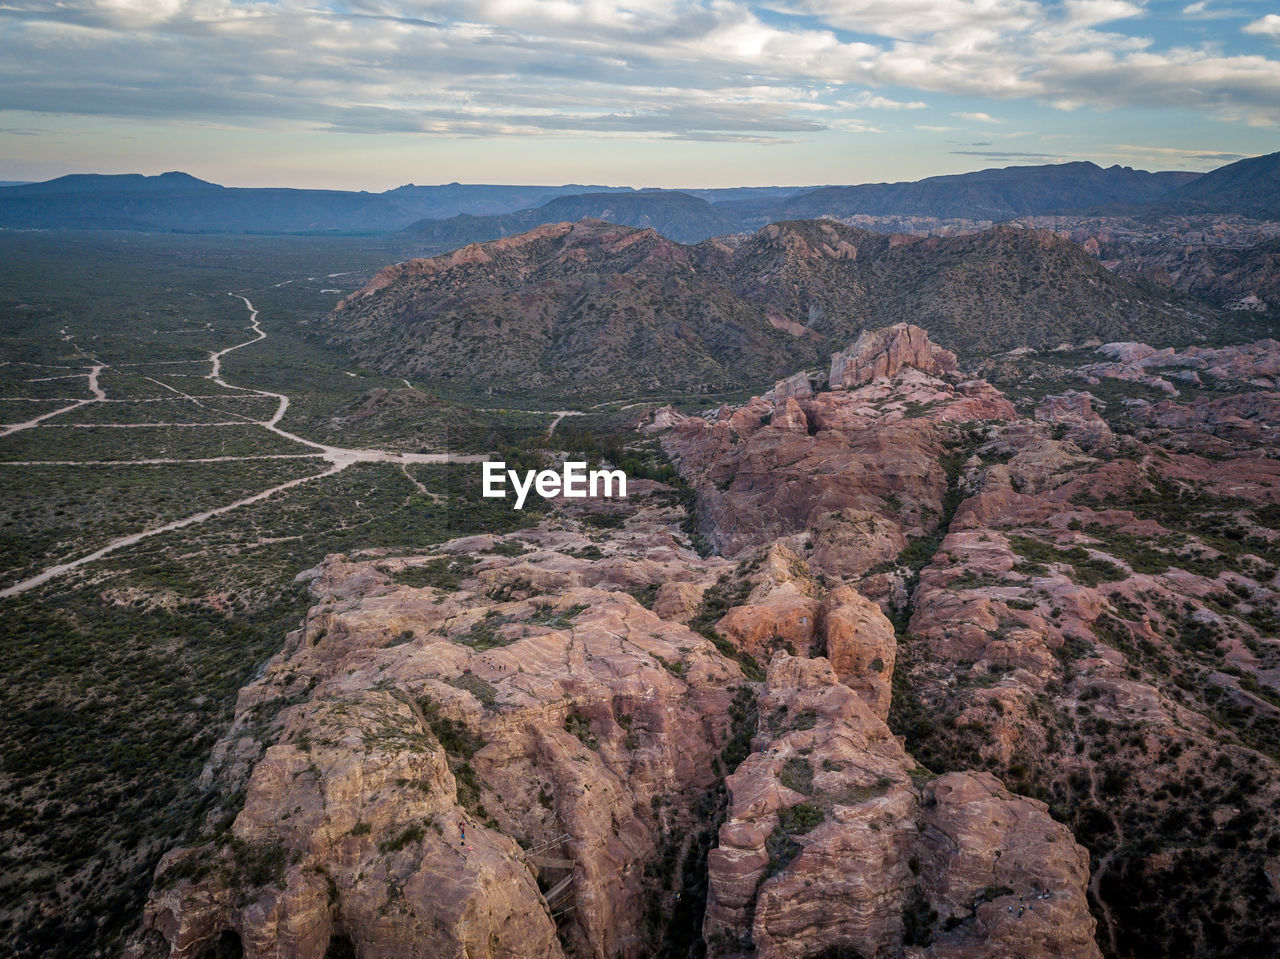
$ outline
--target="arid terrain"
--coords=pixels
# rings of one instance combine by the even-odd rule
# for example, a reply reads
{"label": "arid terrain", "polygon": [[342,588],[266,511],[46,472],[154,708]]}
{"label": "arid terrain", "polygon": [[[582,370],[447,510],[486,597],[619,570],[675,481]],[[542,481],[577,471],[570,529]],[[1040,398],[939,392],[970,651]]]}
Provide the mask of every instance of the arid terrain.
{"label": "arid terrain", "polygon": [[[845,189],[561,194],[538,188],[416,188],[357,196],[226,190],[175,175],[38,184],[24,210],[88,210],[53,188],[94,191],[103,217],[136,194],[166,229],[207,228],[259,202],[264,220],[401,216],[468,203],[476,210],[373,236],[231,236],[66,231],[0,231],[0,855],[0,953],[20,958],[495,957],[885,959],[904,957],[1269,957],[1280,945],[1280,459],[1280,346],[1271,155],[1197,178],[1071,163]],[[581,460],[631,477],[628,499],[482,498],[482,459],[525,472]],[[207,207],[208,227],[182,219]]]}
{"label": "arid terrain", "polygon": [[425,550],[372,549],[330,556],[303,576],[314,603],[304,622],[238,698],[234,720],[202,774],[211,795],[198,834],[163,858],[129,956],[413,956],[761,957],[1271,955],[1280,936],[1280,739],[1280,471],[1271,434],[1280,412],[1280,343],[1160,351],[1134,342],[989,358],[984,381],[918,327],[901,324],[862,333],[819,373],[791,375],[750,401],[688,416],[671,408],[635,410],[620,451],[650,473],[669,462],[679,476],[633,481],[628,500],[561,501],[521,532],[456,538]]}

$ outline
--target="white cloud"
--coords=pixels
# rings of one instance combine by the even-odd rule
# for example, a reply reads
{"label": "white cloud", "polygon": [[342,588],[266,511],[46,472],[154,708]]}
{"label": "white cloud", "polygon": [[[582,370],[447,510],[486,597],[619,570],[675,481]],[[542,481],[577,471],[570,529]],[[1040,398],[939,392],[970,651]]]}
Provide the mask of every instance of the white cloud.
{"label": "white cloud", "polygon": [[1141,16],[1145,11],[1143,5],[1125,0],[1065,0],[1063,7],[1066,18],[1071,23],[1081,25],[1094,25]]}
{"label": "white cloud", "polygon": [[1182,17],[1199,20],[1210,20],[1228,18],[1243,18],[1251,15],[1249,11],[1236,7],[1214,7],[1206,0],[1199,0],[1184,7],[1182,11]]}
{"label": "white cloud", "polygon": [[[1203,110],[1221,118],[1261,124],[1280,122],[1280,60],[1256,54],[1231,55],[1211,46],[1164,46],[1136,32],[1146,8],[1127,0],[772,0],[773,9],[796,18],[758,15],[744,0],[108,0],[4,0],[0,7],[0,108],[31,112],[145,117],[318,129],[420,130],[439,135],[474,136],[546,131],[569,134],[740,138],[750,142],[866,128],[857,110],[925,110],[927,93],[969,98],[961,119],[994,125],[993,102],[1024,99],[1072,110],[1154,107]],[[1270,14],[1242,28],[1250,34],[1280,40],[1280,16]],[[1212,13],[1205,3],[1191,3],[1188,16]],[[1125,20],[1127,33],[1105,27]]]}
{"label": "white cloud", "polygon": [[862,108],[896,110],[914,110],[927,108],[928,104],[922,101],[898,101],[864,91],[852,98],[847,100],[837,101],[837,105],[853,108]]}
{"label": "white cloud", "polygon": [[1274,14],[1270,14],[1250,23],[1243,28],[1243,32],[1254,35],[1262,36],[1274,40],[1280,41],[1280,15]]}

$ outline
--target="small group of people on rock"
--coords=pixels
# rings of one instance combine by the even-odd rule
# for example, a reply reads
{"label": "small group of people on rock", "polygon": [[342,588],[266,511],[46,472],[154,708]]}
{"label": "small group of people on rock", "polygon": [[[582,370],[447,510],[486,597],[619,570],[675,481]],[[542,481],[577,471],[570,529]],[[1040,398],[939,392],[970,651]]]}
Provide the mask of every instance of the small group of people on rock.
{"label": "small group of people on rock", "polygon": [[[1017,917],[1021,918],[1027,909],[1034,910],[1034,903],[1026,903],[1024,894],[1019,894],[1019,903],[1016,913]],[[1038,900],[1046,900],[1051,898],[1051,894],[1048,889],[1038,891],[1033,887],[1031,895]],[[1011,905],[1007,907],[1007,912],[1011,914],[1014,913],[1014,907]]]}
{"label": "small group of people on rock", "polygon": [[460,836],[460,845],[464,847],[469,851],[473,851],[474,847],[466,843],[466,824],[465,820],[459,820],[458,825]]}

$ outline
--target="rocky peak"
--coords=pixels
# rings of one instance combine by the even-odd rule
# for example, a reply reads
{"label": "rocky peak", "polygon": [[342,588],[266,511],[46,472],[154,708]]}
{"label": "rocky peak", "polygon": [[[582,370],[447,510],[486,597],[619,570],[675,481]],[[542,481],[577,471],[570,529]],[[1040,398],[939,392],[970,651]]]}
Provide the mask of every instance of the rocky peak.
{"label": "rocky peak", "polygon": [[942,376],[957,369],[956,355],[932,343],[926,330],[908,323],[900,323],[886,328],[862,332],[852,345],[832,356],[829,382],[832,389],[857,387],[879,378],[893,376],[906,366],[934,376]]}

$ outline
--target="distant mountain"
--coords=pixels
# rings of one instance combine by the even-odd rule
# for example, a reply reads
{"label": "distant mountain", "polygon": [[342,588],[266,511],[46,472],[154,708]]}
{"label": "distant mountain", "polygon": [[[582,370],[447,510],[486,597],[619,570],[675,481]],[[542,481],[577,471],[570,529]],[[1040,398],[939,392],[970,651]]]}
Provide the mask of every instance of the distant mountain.
{"label": "distant mountain", "polygon": [[175,171],[153,176],[137,174],[108,175],[96,174],[73,174],[42,182],[24,184],[14,188],[4,195],[6,200],[22,197],[74,196],[95,194],[112,196],[134,194],[169,193],[195,191],[217,191],[225,188],[182,172]]}
{"label": "distant mountain", "polygon": [[466,213],[475,216],[491,216],[540,206],[560,196],[581,194],[624,193],[635,192],[629,187],[615,187],[573,184],[558,186],[520,186],[461,184],[455,183],[437,186],[423,186],[407,185],[380,194],[394,203],[407,214],[413,212],[416,218],[447,218]]}
{"label": "distant mountain", "polygon": [[558,197],[536,208],[490,217],[460,216],[445,220],[425,220],[408,227],[406,234],[433,250],[450,249],[473,242],[480,242],[522,233],[544,224],[598,219],[621,225],[653,229],[667,237],[682,242],[697,242],[711,236],[737,231],[741,226],[739,218],[702,199],[677,191],[645,191],[632,193],[593,194]]}
{"label": "distant mountain", "polygon": [[31,181],[0,181],[0,189],[15,186],[24,185]]}
{"label": "distant mountain", "polygon": [[[1000,221],[1020,216],[1081,212],[1111,203],[1144,203],[1156,199],[1196,178],[1199,174],[1174,172],[1152,173],[1116,166],[1104,169],[1089,161],[1035,166],[1019,166],[955,175],[932,177],[912,182],[870,184],[848,187],[830,187],[796,196],[763,210],[770,219],[839,218],[859,214],[882,215],[908,215]],[[746,217],[760,214],[748,207],[738,207]]]}
{"label": "distant mountain", "polygon": [[715,239],[688,247],[646,230],[590,220],[539,226],[531,232],[385,268],[370,284],[345,299],[320,325],[325,337],[349,349],[366,365],[452,391],[473,394],[544,389],[551,395],[641,396],[668,393],[711,393],[760,385],[799,368],[820,364],[828,354],[847,345],[862,328],[908,319],[926,328],[949,347],[972,352],[1007,350],[1017,346],[1050,347],[1093,337],[1179,344],[1202,336],[1217,314],[1152,299],[1109,273],[1077,246],[1048,232],[1001,228],[957,238],[891,238],[823,220],[773,224],[734,244]]}
{"label": "distant mountain", "polygon": [[1280,152],[1244,159],[1217,169],[1167,194],[1159,205],[1162,211],[1185,213],[1201,212],[1220,213],[1235,213],[1258,218],[1280,218]]}
{"label": "distant mountain", "polygon": [[715,204],[733,201],[760,201],[778,200],[810,192],[823,187],[806,186],[804,187],[744,187],[701,189],[684,189],[683,192]]}
{"label": "distant mountain", "polygon": [[542,224],[593,218],[639,227],[652,227],[671,239],[692,243],[725,233],[749,231],[769,222],[825,217],[835,219],[857,216],[914,216],[999,222],[1016,217],[1079,212],[1117,203],[1141,206],[1200,176],[1193,173],[1150,173],[1117,166],[1105,169],[1088,162],[1013,167],[906,182],[798,190],[770,188],[712,191],[643,191],[626,195],[626,201],[590,196],[562,197],[541,207],[495,217],[459,217],[445,221],[423,221],[407,231],[428,252],[440,252],[470,243],[512,235]]}
{"label": "distant mountain", "polygon": [[503,212],[583,190],[599,192],[613,188],[573,186],[493,186],[453,184],[422,187],[410,185],[382,193],[317,190],[227,188],[176,171],[157,176],[125,175],[69,175],[45,182],[8,187],[0,191],[0,227],[152,230],[156,231],[298,233],[321,232],[385,232],[400,229],[425,216],[452,215],[463,209]]}
{"label": "distant mountain", "polygon": [[1280,153],[1232,164],[1205,175],[1183,172],[1150,173],[1116,165],[1105,169],[1089,162],[1010,167],[906,182],[813,188],[753,187],[675,191],[574,185],[550,186],[470,185],[406,186],[380,193],[319,190],[226,188],[179,172],[159,175],[78,175],[0,188],[0,227],[268,233],[391,232],[403,230],[428,253],[524,232],[542,224],[598,217],[623,225],[653,228],[671,238],[692,244],[716,235],[754,230],[767,223],[793,219],[871,217],[929,217],[947,220],[999,222],[1018,217],[1083,213],[1165,214],[1216,213],[1280,218]]}

